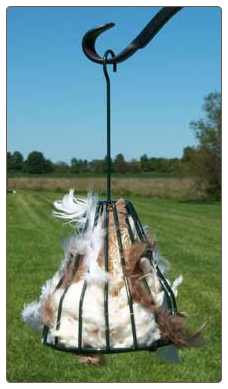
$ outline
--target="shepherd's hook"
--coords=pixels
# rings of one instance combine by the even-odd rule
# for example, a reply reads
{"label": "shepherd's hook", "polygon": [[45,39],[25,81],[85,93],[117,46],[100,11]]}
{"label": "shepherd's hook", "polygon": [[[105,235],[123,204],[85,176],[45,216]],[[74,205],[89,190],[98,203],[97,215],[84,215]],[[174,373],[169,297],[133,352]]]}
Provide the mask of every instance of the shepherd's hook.
{"label": "shepherd's hook", "polygon": [[[163,7],[150,21],[136,37],[136,38],[119,53],[106,60],[108,64],[116,64],[122,62],[126,60],[131,56],[139,49],[144,48],[155,36],[168,21],[178,12],[183,8],[181,7]],[[92,61],[99,64],[103,64],[103,59],[97,52],[95,47],[97,38],[105,31],[111,28],[116,25],[113,23],[108,23],[101,26],[96,27],[88,31],[84,36],[82,42],[82,47],[85,55]]]}

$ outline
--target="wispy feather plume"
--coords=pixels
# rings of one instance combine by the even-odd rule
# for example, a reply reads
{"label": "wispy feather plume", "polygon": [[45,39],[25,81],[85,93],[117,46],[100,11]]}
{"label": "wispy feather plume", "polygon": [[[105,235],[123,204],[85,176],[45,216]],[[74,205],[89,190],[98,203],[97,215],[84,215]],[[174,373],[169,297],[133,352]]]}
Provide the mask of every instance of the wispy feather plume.
{"label": "wispy feather plume", "polygon": [[86,225],[86,230],[73,236],[67,241],[64,242],[64,250],[68,256],[69,247],[74,246],[77,253],[79,254],[83,254],[84,258],[83,260],[86,270],[84,277],[88,282],[102,283],[107,282],[109,277],[107,272],[100,267],[97,261],[103,246],[105,230],[102,228],[103,220],[102,216],[99,216],[95,227],[94,223],[98,201],[98,198],[96,194],[89,193],[86,199],[76,198],[74,195],[74,190],[70,190],[69,194],[65,195],[62,200],[54,202],[54,206],[60,212],[55,212],[54,215],[59,218],[68,219],[70,223],[75,223],[77,227],[82,228]]}
{"label": "wispy feather plume", "polygon": [[54,216],[59,218],[68,220],[69,223],[75,223],[78,228],[84,228],[87,218],[89,212],[90,213],[94,208],[95,203],[97,203],[97,195],[89,193],[87,198],[78,198],[74,196],[74,191],[75,190],[71,189],[68,194],[65,195],[62,200],[58,200],[54,202],[54,206],[57,211],[58,212],[54,212]]}
{"label": "wispy feather plume", "polygon": [[162,256],[160,252],[156,247],[153,252],[153,256],[154,260],[163,274],[166,274],[170,269],[170,265],[169,263],[164,256]]}

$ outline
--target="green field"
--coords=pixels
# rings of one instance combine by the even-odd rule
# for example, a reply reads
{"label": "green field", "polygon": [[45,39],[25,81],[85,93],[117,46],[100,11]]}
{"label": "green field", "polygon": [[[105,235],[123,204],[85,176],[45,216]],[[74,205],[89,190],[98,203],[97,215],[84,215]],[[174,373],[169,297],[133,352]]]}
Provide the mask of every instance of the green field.
{"label": "green field", "polygon": [[[201,199],[205,197],[205,193],[198,186],[195,179],[192,177],[173,177],[144,175],[138,176],[136,175],[132,176],[127,175],[117,176],[113,176],[112,181],[112,194],[116,197],[143,197],[152,198],[169,199]],[[35,177],[8,177],[8,190],[15,190],[44,191],[64,193],[70,188],[76,188],[77,193],[83,193],[87,191],[95,191],[105,196],[107,191],[107,181],[105,176],[85,176],[81,175],[64,177],[50,177],[39,175]]]}
{"label": "green field", "polygon": [[140,198],[131,198],[143,223],[148,225],[151,231],[156,233],[162,253],[168,259],[172,266],[169,276],[171,280],[181,273],[184,278],[177,301],[179,310],[188,312],[190,316],[189,321],[190,326],[196,329],[208,319],[209,323],[204,332],[207,343],[204,348],[180,351],[181,364],[175,365],[159,360],[155,353],[139,352],[105,356],[104,363],[101,367],[89,367],[79,364],[76,355],[55,351],[42,345],[40,334],[36,333],[21,320],[21,312],[24,302],[29,302],[38,298],[41,286],[57,269],[62,256],[59,239],[69,233],[70,227],[62,224],[60,220],[55,220],[52,215],[52,203],[62,195],[50,192],[20,191],[16,195],[8,194],[8,222],[7,291],[7,379],[11,382],[217,382],[221,380],[221,251],[221,228],[220,203]]}

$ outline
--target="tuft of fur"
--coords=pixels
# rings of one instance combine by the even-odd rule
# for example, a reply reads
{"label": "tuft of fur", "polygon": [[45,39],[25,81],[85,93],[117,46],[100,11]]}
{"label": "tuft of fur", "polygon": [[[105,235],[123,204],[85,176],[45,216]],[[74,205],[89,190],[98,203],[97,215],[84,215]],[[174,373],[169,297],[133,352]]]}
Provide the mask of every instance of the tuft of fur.
{"label": "tuft of fur", "polygon": [[202,327],[195,332],[196,333],[191,333],[187,327],[186,323],[183,318],[177,315],[169,315],[168,312],[160,308],[156,308],[158,309],[153,309],[153,313],[158,324],[161,332],[161,341],[165,343],[171,342],[179,348],[188,347],[202,347],[205,343],[202,337]]}
{"label": "tuft of fur", "polygon": [[135,242],[131,247],[129,251],[128,256],[125,260],[126,263],[125,268],[125,273],[127,276],[133,274],[134,271],[137,263],[143,255],[145,252],[147,247],[147,243],[145,242]]}
{"label": "tuft of fur", "polygon": [[142,281],[135,277],[129,277],[129,283],[132,299],[133,301],[138,303],[149,309],[151,308],[151,306],[155,304],[154,301],[153,296],[149,294],[146,290],[144,285],[143,285]]}
{"label": "tuft of fur", "polygon": [[79,362],[84,364],[88,366],[91,365],[97,366],[101,364],[103,359],[103,358],[102,354],[96,353],[98,354],[87,354],[79,356]]}
{"label": "tuft of fur", "polygon": [[142,282],[139,278],[130,277],[129,282],[131,294],[133,301],[138,303],[142,305],[151,310],[155,317],[155,319],[158,324],[161,334],[161,341],[165,344],[170,342],[174,344],[179,348],[184,347],[198,347],[204,344],[201,333],[202,328],[196,332],[192,334],[187,328],[183,317],[175,315],[169,315],[169,313],[162,308],[157,307],[152,296],[148,294]]}

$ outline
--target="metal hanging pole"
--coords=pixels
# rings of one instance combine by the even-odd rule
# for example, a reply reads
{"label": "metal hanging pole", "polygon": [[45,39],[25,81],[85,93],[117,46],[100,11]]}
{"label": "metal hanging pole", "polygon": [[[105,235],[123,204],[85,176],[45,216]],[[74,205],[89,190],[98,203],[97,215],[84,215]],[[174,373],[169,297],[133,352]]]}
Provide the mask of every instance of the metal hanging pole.
{"label": "metal hanging pole", "polygon": [[[107,50],[104,55],[103,60],[103,69],[106,81],[106,95],[107,123],[107,174],[107,201],[111,201],[111,116],[110,97],[110,80],[107,69],[107,61],[109,54],[113,57],[115,56],[114,52],[111,50]],[[114,63],[113,66],[113,71],[116,72],[116,63]]]}

